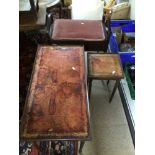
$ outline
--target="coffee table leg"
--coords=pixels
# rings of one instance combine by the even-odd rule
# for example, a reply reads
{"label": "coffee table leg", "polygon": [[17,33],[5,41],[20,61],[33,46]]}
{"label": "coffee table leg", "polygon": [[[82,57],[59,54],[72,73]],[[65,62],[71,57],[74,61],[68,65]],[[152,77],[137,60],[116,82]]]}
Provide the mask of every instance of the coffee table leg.
{"label": "coffee table leg", "polygon": [[116,82],[111,95],[109,101],[110,102],[111,102],[117,88],[120,81],[121,80],[116,80]]}
{"label": "coffee table leg", "polygon": [[82,153],[82,150],[85,143],[85,141],[81,141],[80,144],[79,153]]}

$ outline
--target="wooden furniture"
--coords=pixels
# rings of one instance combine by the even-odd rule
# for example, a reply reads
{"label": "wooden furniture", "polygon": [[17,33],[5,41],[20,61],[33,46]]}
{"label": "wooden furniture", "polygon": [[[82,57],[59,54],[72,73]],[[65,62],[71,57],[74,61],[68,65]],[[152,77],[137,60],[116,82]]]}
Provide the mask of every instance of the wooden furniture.
{"label": "wooden furniture", "polygon": [[102,22],[104,23],[107,36],[107,38],[105,42],[105,45],[104,52],[108,52],[108,47],[111,34],[111,25],[110,27],[111,19],[111,12],[108,13],[110,14],[104,14],[102,18]]}
{"label": "wooden furniture", "polygon": [[44,8],[39,8],[39,10],[37,16],[37,20],[31,20],[28,18],[27,17],[25,18],[21,17],[23,18],[19,21],[19,31],[27,31],[34,30],[38,30],[42,29],[46,27],[46,8],[42,7]]}
{"label": "wooden furniture", "polygon": [[105,43],[107,38],[104,25],[102,22],[103,21],[91,20],[78,20],[62,19],[58,19],[54,21],[53,31],[51,35],[51,37],[53,44],[61,44],[80,45],[84,45],[85,50],[88,51],[97,51],[101,50],[104,51],[105,47]]}
{"label": "wooden furniture", "polygon": [[43,5],[43,7],[39,6],[38,1],[39,0],[20,0],[19,3],[20,1],[19,16],[19,31],[25,31],[36,30],[40,29],[45,28],[46,24],[46,9]]}
{"label": "wooden furniture", "polygon": [[116,80],[116,82],[109,100],[109,102],[111,102],[117,88],[120,80],[121,79],[123,78],[123,71],[120,63],[120,59],[118,54],[108,53],[109,54],[104,53],[100,54],[88,54],[88,78],[89,94],[89,98],[91,94],[92,81],[95,80],[108,80],[108,81],[107,85],[109,82],[109,80]]}
{"label": "wooden furniture", "polygon": [[38,3],[38,0],[20,0],[19,18],[19,31],[26,31],[37,30],[44,29],[48,31],[49,33],[50,29],[49,26],[53,23],[52,18],[52,13],[50,11],[51,8],[58,7],[60,11],[59,10],[59,15],[61,18],[61,1],[59,0],[54,0],[50,2],[50,0],[48,4],[45,3],[40,0]]}
{"label": "wooden furniture", "polygon": [[63,4],[62,4],[61,0],[51,0],[51,3],[49,3],[46,5],[46,9],[47,13],[51,13],[51,10],[54,8],[58,8],[59,10],[59,18],[61,18],[62,14],[62,8]]}
{"label": "wooden furniture", "polygon": [[[37,53],[31,80],[29,88],[25,106],[23,114],[21,121],[20,132],[20,139],[27,140],[80,140],[84,141],[90,139],[90,128],[89,117],[88,102],[85,70],[84,55],[83,46],[40,46]],[[82,145],[80,148],[82,149]]]}
{"label": "wooden furniture", "polygon": [[38,0],[19,0],[19,16],[21,21],[23,17],[24,18],[29,18],[29,20],[33,20],[31,21],[36,20],[37,20],[37,13],[39,8],[38,4]]}

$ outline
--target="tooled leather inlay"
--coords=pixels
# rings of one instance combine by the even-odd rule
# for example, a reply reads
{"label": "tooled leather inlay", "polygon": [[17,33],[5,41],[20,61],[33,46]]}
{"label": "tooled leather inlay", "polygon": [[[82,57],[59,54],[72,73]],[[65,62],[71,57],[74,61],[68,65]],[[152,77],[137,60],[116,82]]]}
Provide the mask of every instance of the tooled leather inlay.
{"label": "tooled leather inlay", "polygon": [[86,98],[86,94],[85,81],[84,68],[83,47],[58,47],[44,46],[39,48],[38,55],[37,55],[35,67],[30,89],[30,93],[28,96],[28,101],[26,113],[26,116],[23,135],[30,138],[32,137],[35,138],[41,136],[49,137],[56,136],[86,136],[88,133],[88,120]]}

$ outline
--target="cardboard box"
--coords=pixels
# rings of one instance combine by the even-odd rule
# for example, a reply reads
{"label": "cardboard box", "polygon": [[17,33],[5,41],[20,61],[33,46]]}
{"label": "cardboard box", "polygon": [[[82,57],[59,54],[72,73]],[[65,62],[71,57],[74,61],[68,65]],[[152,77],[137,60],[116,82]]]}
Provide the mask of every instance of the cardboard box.
{"label": "cardboard box", "polygon": [[129,19],[130,7],[129,3],[125,2],[126,3],[121,3],[117,5],[115,5],[112,9],[112,14],[111,19]]}

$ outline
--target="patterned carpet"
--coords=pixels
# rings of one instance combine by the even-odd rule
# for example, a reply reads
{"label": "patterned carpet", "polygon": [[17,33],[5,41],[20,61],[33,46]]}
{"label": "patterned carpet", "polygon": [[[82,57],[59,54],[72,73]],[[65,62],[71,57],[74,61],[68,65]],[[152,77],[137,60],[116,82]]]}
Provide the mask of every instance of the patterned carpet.
{"label": "patterned carpet", "polygon": [[76,142],[60,141],[50,141],[34,142],[28,142],[22,141],[24,142],[20,142],[19,147],[19,154],[22,155],[77,155],[77,153],[78,143]]}

